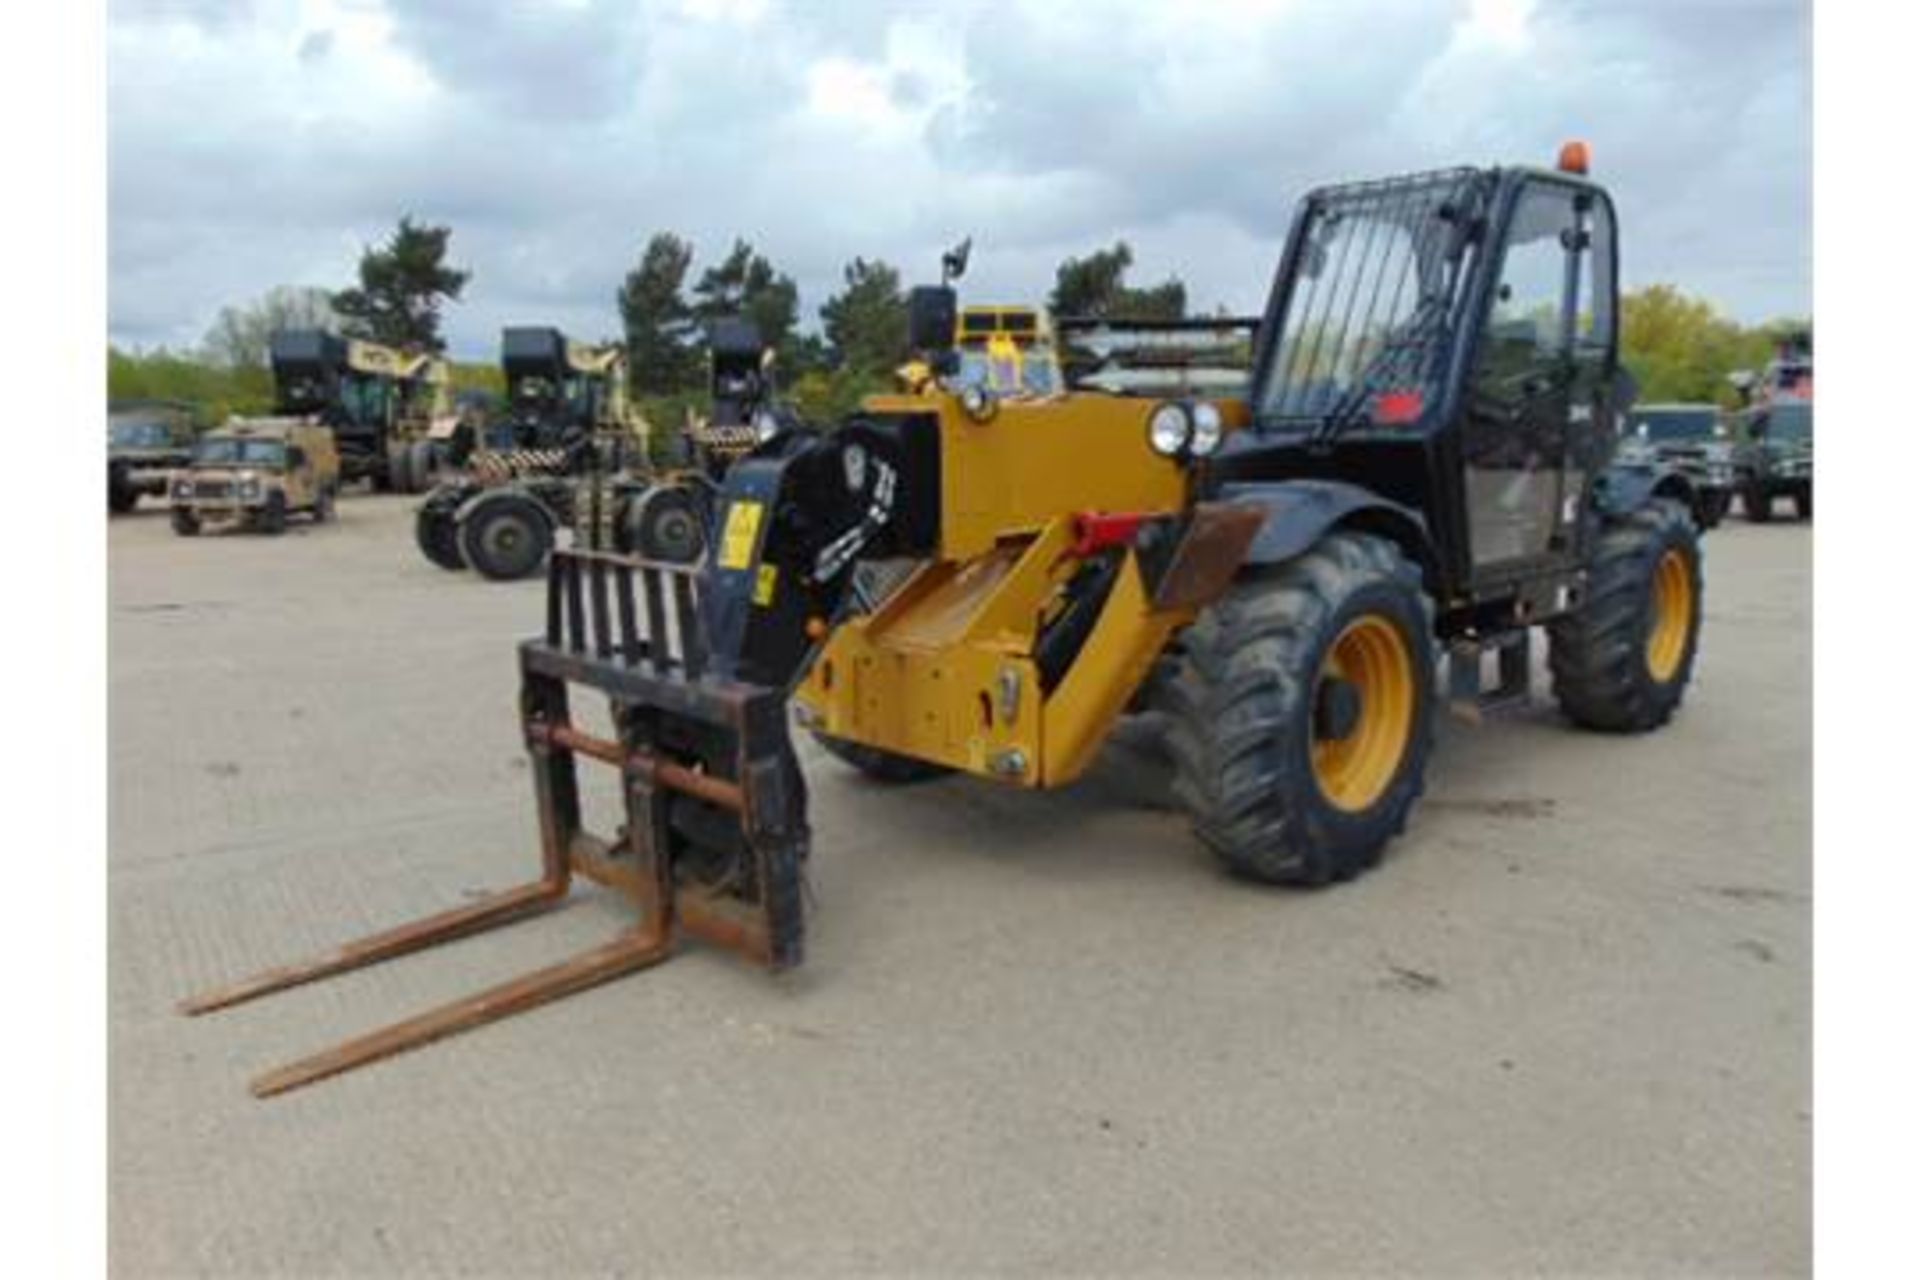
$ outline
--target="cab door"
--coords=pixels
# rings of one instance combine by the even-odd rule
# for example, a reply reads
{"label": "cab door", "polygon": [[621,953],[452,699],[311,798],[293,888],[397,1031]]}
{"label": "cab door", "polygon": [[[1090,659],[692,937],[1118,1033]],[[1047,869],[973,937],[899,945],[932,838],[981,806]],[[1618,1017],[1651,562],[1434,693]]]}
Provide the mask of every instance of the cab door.
{"label": "cab door", "polygon": [[1473,577],[1478,582],[1520,575],[1568,557],[1575,550],[1586,471],[1595,463],[1584,446],[1599,428],[1612,352],[1611,225],[1605,224],[1607,283],[1602,289],[1594,268],[1596,218],[1605,212],[1590,188],[1543,178],[1526,182],[1516,192],[1467,382],[1462,445],[1466,510]]}

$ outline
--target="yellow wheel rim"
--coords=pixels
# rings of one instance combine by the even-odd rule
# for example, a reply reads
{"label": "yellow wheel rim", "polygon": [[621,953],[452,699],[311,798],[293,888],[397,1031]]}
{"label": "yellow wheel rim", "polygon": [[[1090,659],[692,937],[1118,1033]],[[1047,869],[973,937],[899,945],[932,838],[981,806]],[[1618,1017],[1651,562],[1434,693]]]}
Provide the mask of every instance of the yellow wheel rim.
{"label": "yellow wheel rim", "polygon": [[1651,620],[1646,647],[1646,659],[1649,672],[1656,682],[1664,683],[1673,679],[1679,670],[1692,628],[1695,603],[1690,565],[1678,547],[1666,551],[1657,563],[1652,584]]}
{"label": "yellow wheel rim", "polygon": [[[1335,808],[1358,813],[1375,804],[1388,789],[1408,751],[1418,699],[1414,665],[1407,643],[1396,626],[1380,615],[1365,615],[1348,623],[1330,645],[1316,679],[1313,700],[1315,711],[1311,743],[1312,772],[1322,794]],[[1319,711],[1330,692],[1329,682],[1340,682],[1342,695],[1350,695],[1343,723],[1333,723]]]}

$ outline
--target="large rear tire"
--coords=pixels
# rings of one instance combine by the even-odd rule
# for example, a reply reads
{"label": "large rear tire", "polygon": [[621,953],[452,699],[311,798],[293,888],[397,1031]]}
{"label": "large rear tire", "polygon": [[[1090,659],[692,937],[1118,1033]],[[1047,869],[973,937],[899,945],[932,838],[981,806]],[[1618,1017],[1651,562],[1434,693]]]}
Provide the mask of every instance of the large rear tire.
{"label": "large rear tire", "polygon": [[426,493],[432,486],[432,479],[435,462],[433,442],[426,439],[413,441],[407,448],[406,467],[409,493]]}
{"label": "large rear tire", "polygon": [[1374,864],[1421,794],[1433,733],[1434,681],[1433,605],[1423,590],[1420,570],[1394,544],[1374,536],[1338,531],[1278,569],[1243,580],[1188,628],[1154,693],[1154,704],[1169,715],[1167,742],[1175,763],[1175,790],[1189,810],[1196,834],[1233,872],[1268,883],[1318,885],[1349,879]]}
{"label": "large rear tire", "polygon": [[1755,523],[1766,523],[1772,520],[1772,494],[1763,483],[1754,483],[1747,486],[1742,493],[1742,506],[1747,521]]}
{"label": "large rear tire", "polygon": [[458,523],[458,546],[463,561],[489,580],[503,581],[525,578],[539,571],[553,545],[553,530],[545,512],[533,500],[517,494],[505,493],[485,498]]}
{"label": "large rear tire", "polygon": [[1565,715],[1582,727],[1611,732],[1643,732],[1664,725],[1680,705],[1694,665],[1701,619],[1702,580],[1699,536],[1684,506],[1671,500],[1657,499],[1602,530],[1589,575],[1588,595],[1576,611],[1549,624],[1549,659],[1555,695]]}
{"label": "large rear tire", "polygon": [[400,443],[393,443],[386,446],[384,464],[385,491],[404,494],[411,492],[411,480],[408,462],[407,445]]}
{"label": "large rear tire", "polygon": [[1811,489],[1809,488],[1794,492],[1793,501],[1797,518],[1801,520],[1811,520],[1813,513],[1813,495]]}
{"label": "large rear tire", "polygon": [[180,536],[197,536],[201,531],[201,523],[197,515],[190,507],[176,507],[172,509],[170,520],[173,531]]}

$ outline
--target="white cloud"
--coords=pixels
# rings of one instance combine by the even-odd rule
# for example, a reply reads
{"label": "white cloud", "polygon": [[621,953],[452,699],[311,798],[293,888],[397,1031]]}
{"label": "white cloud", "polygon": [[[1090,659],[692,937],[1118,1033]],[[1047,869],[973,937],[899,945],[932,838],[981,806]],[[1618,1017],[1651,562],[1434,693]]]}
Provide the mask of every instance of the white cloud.
{"label": "white cloud", "polygon": [[1532,0],[1471,0],[1468,17],[1459,30],[1464,43],[1485,43],[1511,51],[1523,51],[1528,43],[1528,25],[1534,6]]}
{"label": "white cloud", "polygon": [[486,356],[504,323],[553,321],[592,336],[614,330],[613,290],[650,232],[670,228],[694,239],[703,266],[744,235],[798,279],[809,318],[853,255],[893,260],[911,279],[931,271],[940,248],[967,233],[977,239],[971,287],[1009,297],[1044,295],[1058,259],[1127,237],[1144,280],[1180,274],[1197,304],[1258,309],[1296,196],[1317,181],[1456,162],[1548,162],[1564,137],[1586,136],[1622,207],[1629,279],[1673,281],[1751,319],[1810,307],[1809,16],[1797,0],[1735,5],[1632,0],[1233,1],[1180,7],[1144,0],[1089,7],[1043,2],[968,6],[853,0],[829,6],[756,0],[588,0],[481,7],[456,0],[265,0],[252,5],[118,2],[109,18],[110,326],[116,341],[191,343],[221,306],[280,283],[345,284],[359,250],[406,212],[451,223],[455,259],[476,273],[447,326],[460,352]]}

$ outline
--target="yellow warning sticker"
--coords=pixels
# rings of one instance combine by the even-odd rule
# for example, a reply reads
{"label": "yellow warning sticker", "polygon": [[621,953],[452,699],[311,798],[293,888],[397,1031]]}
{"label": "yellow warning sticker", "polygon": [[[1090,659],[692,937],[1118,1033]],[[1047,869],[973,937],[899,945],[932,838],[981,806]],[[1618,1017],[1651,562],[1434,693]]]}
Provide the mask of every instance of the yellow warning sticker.
{"label": "yellow warning sticker", "polygon": [[752,602],[759,607],[768,607],[772,603],[777,583],[778,572],[777,567],[771,564],[762,564],[758,571]]}
{"label": "yellow warning sticker", "polygon": [[754,555],[759,528],[763,512],[763,504],[753,501],[737,500],[730,505],[723,535],[719,566],[724,569],[746,569],[751,563]]}

